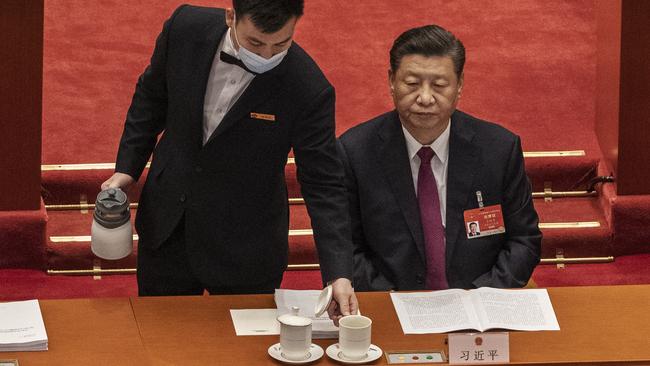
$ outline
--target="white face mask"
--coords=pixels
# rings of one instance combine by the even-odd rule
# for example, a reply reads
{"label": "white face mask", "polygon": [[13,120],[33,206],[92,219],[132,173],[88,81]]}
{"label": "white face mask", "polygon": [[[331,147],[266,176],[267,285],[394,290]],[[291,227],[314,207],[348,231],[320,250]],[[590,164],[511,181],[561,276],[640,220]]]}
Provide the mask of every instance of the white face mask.
{"label": "white face mask", "polygon": [[288,49],[272,56],[271,58],[267,59],[259,55],[254,53],[242,46],[237,36],[235,28],[236,22],[236,15],[233,21],[233,25],[232,29],[234,33],[235,39],[239,47],[238,54],[239,58],[246,66],[250,70],[258,74],[264,73],[274,68],[280,64],[288,52]]}

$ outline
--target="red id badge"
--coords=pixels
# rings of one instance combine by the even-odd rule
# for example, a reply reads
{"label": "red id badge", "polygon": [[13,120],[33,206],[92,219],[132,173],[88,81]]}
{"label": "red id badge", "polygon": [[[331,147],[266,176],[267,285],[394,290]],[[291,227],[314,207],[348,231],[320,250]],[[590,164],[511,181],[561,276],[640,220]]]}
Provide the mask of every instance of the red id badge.
{"label": "red id badge", "polygon": [[500,204],[464,211],[464,218],[467,238],[471,239],[503,233],[506,233],[501,206]]}

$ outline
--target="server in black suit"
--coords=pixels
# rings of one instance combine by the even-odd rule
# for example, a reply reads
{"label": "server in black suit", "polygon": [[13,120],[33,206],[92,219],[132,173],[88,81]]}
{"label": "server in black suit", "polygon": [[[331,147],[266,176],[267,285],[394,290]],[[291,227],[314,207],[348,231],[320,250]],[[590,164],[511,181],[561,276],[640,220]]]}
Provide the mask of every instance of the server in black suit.
{"label": "server in black suit", "polygon": [[[391,92],[396,109],[352,128],[340,137],[339,152],[345,166],[353,232],[355,273],[354,282],[356,290],[407,290],[482,287],[520,287],[526,284],[540,258],[541,233],[538,227],[538,217],[532,203],[531,187],[525,174],[523,155],[519,138],[500,126],[477,119],[456,109],[463,85],[464,45],[452,34],[435,24],[409,30],[398,37],[391,48],[389,78]],[[470,235],[469,224],[472,220],[480,223],[481,235]]]}
{"label": "server in black suit", "polygon": [[140,198],[136,224],[139,235],[138,282],[140,295],[179,295],[200,294],[206,289],[211,293],[244,293],[271,292],[279,286],[288,260],[288,204],[284,170],[289,151],[293,149],[297,166],[297,174],[312,222],[324,281],[333,283],[335,303],[343,314],[356,310],[356,300],[350,281],[352,274],[352,248],[342,165],[337,156],[334,129],[334,89],[308,54],[292,40],[295,26],[303,12],[304,2],[296,0],[233,0],[233,8],[223,9],[188,6],[180,6],[165,24],[157,40],[150,64],[139,78],[120,142],[115,173],[101,187],[126,187],[139,178],[153,150],[153,160]]}

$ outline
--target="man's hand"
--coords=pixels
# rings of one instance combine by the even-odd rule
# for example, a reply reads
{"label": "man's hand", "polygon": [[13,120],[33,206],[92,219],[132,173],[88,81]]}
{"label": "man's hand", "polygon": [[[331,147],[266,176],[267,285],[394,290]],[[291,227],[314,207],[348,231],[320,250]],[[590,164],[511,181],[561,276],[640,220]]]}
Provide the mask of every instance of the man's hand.
{"label": "man's hand", "polygon": [[330,317],[334,322],[337,327],[339,320],[344,316],[357,313],[358,309],[358,302],[350,281],[349,279],[343,278],[338,278],[331,284],[333,292],[333,299],[328,308],[328,313]]}
{"label": "man's hand", "polygon": [[109,179],[102,183],[101,190],[104,190],[110,188],[119,188],[125,191],[129,186],[135,182],[135,181],[130,175],[122,173],[116,172]]}

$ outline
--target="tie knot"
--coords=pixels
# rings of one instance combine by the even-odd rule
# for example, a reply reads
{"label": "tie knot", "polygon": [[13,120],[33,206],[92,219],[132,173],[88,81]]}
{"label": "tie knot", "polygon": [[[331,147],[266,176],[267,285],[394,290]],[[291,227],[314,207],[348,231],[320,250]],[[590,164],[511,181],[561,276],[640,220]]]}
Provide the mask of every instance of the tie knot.
{"label": "tie knot", "polygon": [[421,163],[430,163],[430,161],[434,155],[435,154],[434,152],[431,148],[427,146],[423,146],[417,153],[421,161]]}

